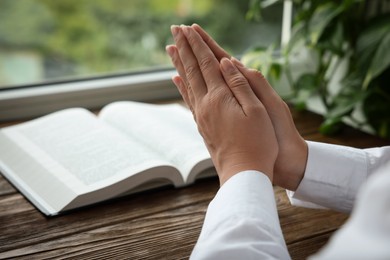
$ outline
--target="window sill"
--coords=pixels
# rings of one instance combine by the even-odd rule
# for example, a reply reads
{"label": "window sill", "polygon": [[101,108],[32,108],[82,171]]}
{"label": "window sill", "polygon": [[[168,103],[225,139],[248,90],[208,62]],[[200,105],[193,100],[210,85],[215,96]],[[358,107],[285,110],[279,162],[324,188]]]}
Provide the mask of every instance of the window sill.
{"label": "window sill", "polygon": [[75,82],[68,82],[27,88],[11,89],[0,91],[0,121],[19,119],[25,119],[40,116],[55,111],[71,107],[83,107],[91,109],[97,109],[111,102],[121,100],[148,101],[171,99],[179,97],[179,93],[171,81],[171,77],[176,74],[176,70],[168,70],[156,72],[105,78],[87,80]]}

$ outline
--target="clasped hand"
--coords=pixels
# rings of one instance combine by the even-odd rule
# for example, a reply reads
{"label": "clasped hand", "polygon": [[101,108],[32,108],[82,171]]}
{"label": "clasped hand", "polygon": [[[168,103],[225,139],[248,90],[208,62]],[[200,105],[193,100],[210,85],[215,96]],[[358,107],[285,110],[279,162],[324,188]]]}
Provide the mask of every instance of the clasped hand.
{"label": "clasped hand", "polygon": [[260,72],[244,67],[241,63],[226,52],[198,25],[190,26],[172,26],[171,30],[176,45],[167,46],[166,50],[180,75],[173,77],[173,81],[193,114],[195,121],[209,151],[219,176],[221,185],[238,172],[249,170],[255,170],[263,172],[276,184],[294,191],[303,177],[307,156],[307,145],[295,128],[289,109],[264,78]]}

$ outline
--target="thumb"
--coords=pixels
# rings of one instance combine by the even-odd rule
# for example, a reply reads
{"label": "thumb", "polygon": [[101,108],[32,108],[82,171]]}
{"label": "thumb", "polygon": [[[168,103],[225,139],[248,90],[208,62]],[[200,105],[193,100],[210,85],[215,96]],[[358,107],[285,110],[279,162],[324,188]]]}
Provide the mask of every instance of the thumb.
{"label": "thumb", "polygon": [[265,107],[268,113],[277,132],[283,133],[287,131],[292,131],[296,132],[295,124],[294,123],[288,106],[277,93],[268,82],[261,72],[253,69],[246,68],[241,62],[234,58],[232,58],[232,62],[240,72],[247,80],[251,88],[255,95]]}
{"label": "thumb", "polygon": [[247,80],[231,61],[226,58],[222,58],[220,65],[222,74],[229,88],[238,102],[244,109],[245,112],[245,106],[261,103],[259,99],[256,96],[249,84]]}
{"label": "thumb", "polygon": [[231,58],[233,63],[248,81],[253,91],[259,100],[262,102],[269,112],[274,112],[275,105],[283,101],[277,93],[268,82],[266,78],[262,74],[262,73],[256,70],[245,67],[240,61],[235,58]]}

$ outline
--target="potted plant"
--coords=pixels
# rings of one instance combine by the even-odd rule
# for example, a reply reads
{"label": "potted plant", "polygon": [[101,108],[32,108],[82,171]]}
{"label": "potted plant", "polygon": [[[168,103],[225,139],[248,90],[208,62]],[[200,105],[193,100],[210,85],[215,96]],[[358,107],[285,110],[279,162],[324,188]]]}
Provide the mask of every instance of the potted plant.
{"label": "potted plant", "polygon": [[[315,96],[319,98],[325,110],[323,123],[320,128],[321,132],[327,134],[335,133],[340,127],[342,121],[348,120],[359,127],[369,127],[382,137],[390,138],[390,4],[388,0],[292,0],[294,13],[290,39],[287,45],[281,47],[280,55],[275,55],[275,45],[267,48],[256,48],[243,55],[243,62],[260,70],[272,81],[286,79],[291,90],[291,95],[285,98],[300,109],[304,109],[309,98]],[[258,16],[268,6],[283,2],[283,0],[253,0],[248,14],[250,18]],[[311,66],[309,70],[301,71],[298,76],[295,67],[297,56],[305,49],[310,55]],[[357,111],[363,113],[362,117],[356,118]],[[334,85],[339,85],[335,90]]]}

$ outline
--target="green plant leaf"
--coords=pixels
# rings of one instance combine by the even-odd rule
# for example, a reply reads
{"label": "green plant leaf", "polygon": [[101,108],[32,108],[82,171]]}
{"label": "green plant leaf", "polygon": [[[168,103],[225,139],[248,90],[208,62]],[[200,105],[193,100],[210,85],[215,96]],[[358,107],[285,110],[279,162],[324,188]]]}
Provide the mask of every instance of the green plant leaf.
{"label": "green plant leaf", "polygon": [[361,89],[363,77],[357,70],[353,68],[349,68],[350,70],[340,82],[344,89],[350,89],[354,90]]}
{"label": "green plant leaf", "polygon": [[379,44],[379,45],[375,52],[373,59],[372,59],[363,82],[363,88],[367,88],[372,79],[381,74],[390,64],[390,30],[390,25],[389,27],[389,32],[384,36]]}
{"label": "green plant leaf", "polygon": [[304,89],[297,92],[296,95],[291,98],[288,100],[294,104],[294,108],[298,111],[301,111],[306,110],[307,106],[306,103],[308,99],[312,94],[312,92]]}
{"label": "green plant leaf", "polygon": [[369,124],[376,130],[377,134],[381,136],[386,138],[390,138],[390,90],[385,87],[376,87],[374,91],[370,91],[368,96],[363,103],[363,111],[367,119]]}
{"label": "green plant leaf", "polygon": [[306,103],[307,101],[313,94],[317,89],[317,74],[310,73],[306,73],[306,74],[301,75],[297,80],[295,84],[297,88],[297,90],[293,96],[290,100],[295,106],[295,110],[296,109],[300,111],[306,109]]}
{"label": "green plant leaf", "polygon": [[322,34],[325,29],[333,19],[343,11],[344,6],[342,5],[337,5],[334,3],[330,2],[326,3],[326,4],[318,6],[315,11],[310,21],[309,22],[309,33],[310,41],[312,45],[316,45]]}
{"label": "green plant leaf", "polygon": [[245,18],[250,21],[260,21],[261,19],[261,0],[251,0],[249,4],[249,7]]}
{"label": "green plant leaf", "polygon": [[364,76],[363,84],[363,88],[367,88],[371,81],[376,77],[382,73],[390,64],[390,53],[389,49],[390,43],[390,17],[381,17],[370,22],[366,29],[362,32],[357,41],[356,52],[357,66],[360,71]]}
{"label": "green plant leaf", "polygon": [[356,90],[351,88],[344,88],[339,94],[335,96],[332,100],[331,108],[329,110],[327,114],[327,117],[332,118],[342,117],[348,115],[366,98],[367,94],[367,92],[363,91],[360,89]]}
{"label": "green plant leaf", "polygon": [[332,118],[327,118],[321,125],[319,129],[320,133],[324,134],[325,135],[333,135],[337,133],[341,130],[342,122],[342,118],[338,117],[330,117]]}
{"label": "green plant leaf", "polygon": [[344,51],[343,48],[345,42],[345,38],[344,34],[343,25],[341,21],[336,22],[334,25],[327,28],[323,33],[317,45],[320,46],[321,49],[332,52],[334,54],[340,57],[346,55],[345,49]]}
{"label": "green plant leaf", "polygon": [[388,34],[389,30],[390,17],[382,17],[381,18],[370,21],[368,25],[366,27],[361,33],[357,41],[357,44],[356,49],[359,54],[365,54],[363,53],[368,51],[366,50],[372,51],[378,44],[384,36],[384,35]]}
{"label": "green plant leaf", "polygon": [[[388,10],[371,9],[369,15],[364,8],[371,5],[371,0],[344,0],[340,1],[328,0],[292,0],[294,4],[294,23],[290,40],[283,50],[284,60],[277,62],[271,52],[271,48],[262,51],[258,57],[254,55],[245,57],[254,65],[261,70],[266,77],[278,78],[284,71],[290,84],[292,92],[287,98],[300,110],[306,109],[306,102],[312,95],[319,95],[327,110],[325,119],[319,130],[325,134],[334,134],[341,129],[343,118],[348,117],[359,125],[366,124],[352,117],[355,108],[362,107],[368,123],[382,136],[390,137],[390,44],[390,18]],[[317,69],[316,73],[305,73],[296,79],[292,75],[294,60],[303,46],[309,50],[317,67],[306,70]],[[329,75],[334,74],[339,68],[338,64],[347,65],[347,74],[341,82],[341,91],[334,95],[329,86]],[[280,2],[275,0],[268,0],[261,2],[266,5]],[[258,2],[261,10],[260,0],[252,0]]]}
{"label": "green plant leaf", "polygon": [[266,8],[275,4],[279,2],[281,2],[281,0],[263,0],[260,4],[262,8]]}
{"label": "green plant leaf", "polygon": [[282,65],[278,63],[274,63],[271,65],[270,72],[269,71],[270,75],[270,76],[276,79],[280,79],[281,74],[282,70]]}
{"label": "green plant leaf", "polygon": [[276,59],[274,57],[274,49],[275,49],[274,45],[272,45],[267,48],[259,47],[255,48],[254,50],[247,53],[241,58],[241,60],[246,66],[260,70],[265,77],[268,77],[273,76],[270,72],[274,69],[278,69],[273,66],[280,66],[280,62]]}
{"label": "green plant leaf", "polygon": [[318,83],[317,85],[318,79],[318,75],[313,73],[305,73],[299,77],[296,83],[296,85],[299,89],[303,89],[307,90],[312,91],[316,90],[318,87]]}
{"label": "green plant leaf", "polygon": [[306,35],[305,24],[302,22],[297,22],[292,28],[292,30],[291,37],[287,45],[284,49],[284,55],[286,55],[288,56],[291,51],[300,44],[304,43],[306,40]]}

